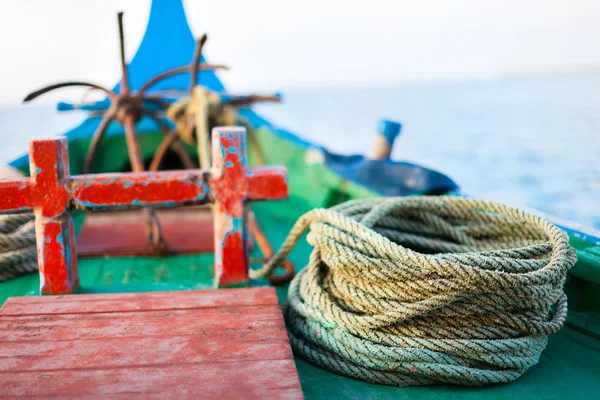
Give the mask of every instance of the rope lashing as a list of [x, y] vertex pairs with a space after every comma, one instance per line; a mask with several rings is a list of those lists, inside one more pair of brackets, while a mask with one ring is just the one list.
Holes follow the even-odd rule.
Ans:
[[38, 271], [35, 228], [35, 218], [33, 213], [25, 213], [27, 214], [0, 215], [0, 282], [10, 279], [23, 274]]
[[305, 231], [310, 227], [307, 241], [314, 247], [307, 267], [298, 273], [290, 285], [284, 315], [294, 353], [312, 363], [336, 373], [374, 383], [402, 386], [444, 383], [478, 386], [515, 380], [536, 364], [547, 343], [547, 336], [558, 331], [566, 321], [567, 301], [563, 288], [567, 272], [576, 262], [575, 251], [569, 246], [566, 234], [545, 220], [520, 210], [492, 202], [444, 196], [354, 200], [329, 209], [315, 209], [302, 216], [293, 228], [280, 250], [262, 269], [265, 274], [284, 260]]
[[[35, 226], [35, 217], [33, 213], [22, 214], [0, 215], [0, 282], [16, 277], [23, 274], [38, 271]], [[9, 166], [0, 166], [0, 179], [16, 179], [25, 176], [18, 170]]]

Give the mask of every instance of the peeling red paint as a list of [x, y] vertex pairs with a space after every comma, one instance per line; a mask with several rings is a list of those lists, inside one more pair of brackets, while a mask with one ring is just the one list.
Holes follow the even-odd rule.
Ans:
[[[38, 258], [45, 260], [40, 266], [41, 286], [41, 292], [45, 294], [70, 293], [75, 289], [70, 283], [68, 279], [68, 272], [69, 268], [66, 264], [66, 257], [63, 256], [65, 252], [64, 242], [62, 239], [63, 231], [60, 221], [51, 221], [43, 224], [43, 243], [38, 248]], [[39, 257], [41, 251], [43, 257]]]
[[279, 199], [286, 198], [288, 194], [287, 173], [285, 168], [281, 167], [261, 167], [253, 169], [250, 179], [248, 198], [253, 201], [262, 200]]
[[116, 174], [97, 176], [91, 175], [75, 177], [72, 182], [72, 195], [76, 205], [83, 207], [105, 207], [112, 208], [116, 205], [146, 205], [170, 203], [179, 204], [188, 202], [203, 203], [208, 202], [208, 186], [206, 182], [208, 178], [207, 173], [200, 170], [194, 171], [175, 171], [166, 173], [138, 173]]
[[183, 204], [204, 204], [211, 200], [215, 201], [215, 283], [220, 286], [248, 283], [248, 230], [246, 216], [247, 201], [252, 201], [284, 198], [288, 195], [286, 170], [282, 167], [246, 169], [246, 133], [244, 128], [216, 128], [213, 132], [213, 169], [209, 171], [196, 170], [69, 176], [68, 143], [65, 137], [32, 141], [30, 147], [31, 178], [0, 182], [0, 213], [35, 210], [38, 259], [42, 285], [41, 292], [47, 294], [70, 293], [79, 286], [79, 280], [73, 226], [69, 210], [73, 206], [80, 208], [93, 209], [135, 208], [140, 206], [161, 207], [171, 207]]
[[253, 201], [284, 198], [288, 196], [287, 175], [285, 167], [270, 167], [250, 169], [246, 169], [246, 133], [244, 128], [236, 127], [226, 127], [213, 129], [213, 168], [215, 172], [210, 184], [213, 191], [216, 204], [214, 208], [215, 218], [215, 279], [219, 287], [244, 284], [249, 283], [248, 240], [248, 230], [246, 216], [246, 210], [248, 202]]
[[32, 206], [30, 198], [30, 185], [28, 181], [10, 179], [12, 180], [8, 180], [0, 181], [0, 193], [3, 193], [0, 197], [0, 209], [8, 212], [31, 210]]
[[244, 253], [245, 244], [240, 233], [236, 231], [232, 231], [227, 234], [222, 243], [222, 249], [223, 253], [222, 260], [223, 265], [229, 268], [224, 269], [219, 280], [219, 286], [228, 286], [239, 283], [240, 277], [245, 277], [247, 273], [246, 268], [245, 251]]
[[30, 197], [32, 206], [39, 209], [44, 217], [52, 217], [60, 215], [66, 212], [70, 196], [66, 184], [69, 180], [68, 151], [66, 139], [58, 140], [46, 140], [32, 141], [30, 144], [30, 160], [32, 180], [30, 184]]
[[220, 176], [217, 178], [213, 177], [211, 185], [215, 198], [219, 199], [223, 212], [234, 218], [241, 217], [243, 212], [242, 201], [247, 197], [248, 187], [248, 179], [243, 162], [245, 155], [245, 141], [240, 136], [229, 132], [222, 134], [219, 132], [215, 137], [217, 146], [213, 151], [213, 158], [214, 168], [220, 171]]

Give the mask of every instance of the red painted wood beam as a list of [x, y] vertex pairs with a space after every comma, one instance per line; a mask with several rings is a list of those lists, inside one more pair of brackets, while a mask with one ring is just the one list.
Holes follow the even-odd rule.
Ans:
[[69, 174], [68, 151], [66, 138], [53, 139], [30, 142], [30, 161], [31, 177], [23, 180], [13, 180], [0, 182], [0, 213], [9, 213], [35, 210], [36, 218], [36, 228], [38, 263], [40, 274], [40, 293], [70, 293], [79, 286], [73, 226], [68, 209], [68, 204], [70, 196], [68, 186]]
[[153, 206], [176, 206], [190, 204], [204, 204], [210, 202], [208, 181], [210, 177], [209, 171], [195, 170], [183, 170], [166, 173], [162, 172], [148, 172], [121, 174], [110, 174], [84, 175], [73, 177], [70, 184], [74, 206], [79, 209], [109, 209]]
[[249, 283], [249, 267], [247, 246], [248, 238], [247, 209], [248, 201], [286, 198], [288, 194], [287, 175], [285, 167], [246, 169], [246, 133], [244, 128], [238, 127], [229, 128], [214, 128], [213, 133], [213, 177], [210, 185], [216, 199], [219, 199], [214, 208], [215, 218], [215, 278], [220, 288]]
[[32, 141], [30, 145], [31, 177], [21, 180], [0, 181], [0, 213], [9, 213], [33, 210], [36, 215], [36, 231], [42, 294], [72, 293], [79, 285], [73, 225], [70, 215], [71, 208], [95, 210], [124, 209], [144, 207], [173, 207], [190, 204], [215, 203], [215, 283], [218, 287], [247, 285], [249, 281], [247, 203], [252, 201], [280, 199], [288, 196], [286, 169], [282, 167], [270, 167], [254, 169], [246, 169], [246, 133], [244, 128], [230, 127], [213, 129], [213, 154], [214, 166], [210, 171], [196, 170], [69, 176], [67, 138], [56, 138]]

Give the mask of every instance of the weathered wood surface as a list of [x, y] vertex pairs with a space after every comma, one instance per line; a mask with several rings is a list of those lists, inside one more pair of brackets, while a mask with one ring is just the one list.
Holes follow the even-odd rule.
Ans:
[[164, 208], [184, 205], [214, 203], [215, 215], [215, 286], [247, 285], [249, 268], [247, 230], [247, 202], [285, 198], [288, 194], [286, 169], [282, 167], [275, 167], [251, 169], [246, 167], [246, 133], [244, 128], [226, 127], [213, 129], [213, 157], [215, 164], [211, 170], [192, 170], [70, 176], [67, 143], [66, 137], [31, 141], [30, 146], [31, 178], [0, 181], [0, 213], [20, 212], [33, 210], [36, 215], [36, 233], [41, 286], [40, 293], [47, 294], [72, 293], [79, 285], [79, 279], [73, 225], [70, 213], [71, 208], [94, 210], [128, 209], [141, 207]]
[[302, 398], [301, 388], [274, 288], [252, 288], [215, 291], [163, 292], [131, 294], [36, 297], [11, 297], [0, 310], [0, 397], [123, 398], [216, 398], [226, 399], [249, 398]]
[[250, 169], [246, 169], [246, 136], [244, 128], [237, 127], [213, 128], [213, 178], [211, 182], [211, 189], [215, 197], [219, 199], [214, 205], [215, 229], [215, 279], [219, 287], [224, 287], [242, 284], [249, 281], [248, 252], [248, 211], [247, 207], [249, 201], [280, 199], [288, 196], [287, 174], [284, 167], [262, 167]]
[[[92, 213], [87, 215], [83, 225], [76, 239], [78, 257], [95, 257], [109, 255], [114, 256], [153, 255], [152, 250], [148, 245], [146, 233], [146, 222], [142, 217], [141, 210]], [[212, 214], [208, 207], [185, 207], [187, 208], [165, 209], [157, 210], [157, 216], [160, 222], [163, 237], [169, 245], [168, 252], [174, 254], [203, 253], [212, 253], [214, 249], [214, 224]]]

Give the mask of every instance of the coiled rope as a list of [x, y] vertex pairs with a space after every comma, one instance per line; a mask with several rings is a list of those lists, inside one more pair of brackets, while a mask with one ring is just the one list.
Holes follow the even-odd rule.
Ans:
[[[0, 215], [0, 282], [7, 280], [26, 273], [38, 271], [35, 229], [34, 213], [28, 213], [26, 214]], [[0, 166], [0, 179], [13, 179], [22, 178], [23, 174], [17, 169], [7, 166]]]
[[0, 215], [0, 282], [10, 279], [25, 273], [34, 272], [38, 270], [35, 230], [35, 222], [33, 213], [28, 214]]
[[557, 332], [564, 324], [567, 312], [567, 300], [562, 288], [568, 271], [576, 261], [575, 251], [569, 246], [566, 234], [545, 220], [520, 210], [491, 202], [445, 196], [371, 199], [350, 201], [330, 209], [314, 209], [299, 219], [279, 251], [262, 269], [265, 274], [285, 259], [304, 232], [310, 227], [307, 240], [314, 247], [307, 267], [298, 273], [289, 287], [288, 301], [283, 308], [293, 352], [314, 364], [337, 373], [374, 383], [402, 386], [446, 383], [475, 386], [514, 381], [536, 363], [547, 344], [547, 335]]

